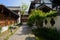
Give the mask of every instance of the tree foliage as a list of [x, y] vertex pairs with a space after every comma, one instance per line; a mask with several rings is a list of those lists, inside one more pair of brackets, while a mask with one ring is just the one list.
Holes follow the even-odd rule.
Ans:
[[23, 4], [21, 7], [20, 13], [21, 13], [22, 16], [24, 14], [28, 7], [27, 5]]
[[28, 19], [28, 25], [30, 26], [31, 24], [31, 27], [34, 23], [37, 27], [42, 27], [43, 26], [43, 22], [46, 18], [51, 17], [55, 17], [56, 15], [56, 11], [51, 11], [46, 13], [40, 10], [32, 10], [30, 15]]
[[[22, 18], [28, 7], [27, 5], [23, 4], [21, 7], [20, 14], [21, 16], [21, 20]], [[22, 20], [19, 21], [21, 21], [21, 25], [22, 24]]]

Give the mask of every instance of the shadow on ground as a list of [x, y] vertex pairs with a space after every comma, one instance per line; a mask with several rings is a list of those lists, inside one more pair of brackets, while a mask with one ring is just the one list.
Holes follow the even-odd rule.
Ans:
[[35, 37], [26, 37], [26, 39], [24, 40], [36, 40]]

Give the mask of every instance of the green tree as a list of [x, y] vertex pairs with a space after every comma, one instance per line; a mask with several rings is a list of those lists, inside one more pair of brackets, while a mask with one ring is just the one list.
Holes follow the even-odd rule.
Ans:
[[[21, 17], [21, 20], [22, 18], [24, 15], [24, 14], [26, 11], [28, 7], [27, 5], [23, 4], [21, 7], [20, 13]], [[21, 21], [22, 24], [22, 20]]]
[[57, 16], [56, 15], [56, 11], [51, 11], [47, 13], [44, 12], [40, 10], [32, 10], [28, 20], [28, 25], [32, 25], [32, 27], [34, 23], [38, 28], [43, 27], [43, 22], [46, 18], [51, 17], [49, 18]]

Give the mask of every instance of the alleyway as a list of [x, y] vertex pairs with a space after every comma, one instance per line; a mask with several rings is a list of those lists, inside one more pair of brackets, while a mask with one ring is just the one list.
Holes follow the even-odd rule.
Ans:
[[29, 27], [28, 26], [24, 24], [24, 25], [21, 26], [14, 35], [9, 38], [9, 40], [35, 40], [34, 37], [35, 36], [29, 33], [31, 32]]

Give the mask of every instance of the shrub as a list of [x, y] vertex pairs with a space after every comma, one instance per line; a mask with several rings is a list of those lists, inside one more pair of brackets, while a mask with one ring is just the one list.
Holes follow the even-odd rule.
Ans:
[[12, 26], [9, 26], [8, 30], [11, 30], [12, 28]]
[[30, 22], [27, 22], [27, 24], [30, 28], [31, 27], [34, 25]]
[[54, 28], [48, 28], [44, 27], [43, 28], [33, 29], [32, 31], [33, 33], [36, 37], [40, 38], [40, 37], [45, 39], [48, 40], [60, 40], [60, 32], [56, 30], [58, 29]]

